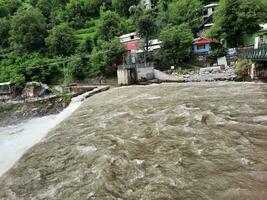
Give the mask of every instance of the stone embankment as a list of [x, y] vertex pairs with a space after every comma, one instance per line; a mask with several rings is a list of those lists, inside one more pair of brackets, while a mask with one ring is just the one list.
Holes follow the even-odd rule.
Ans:
[[173, 73], [172, 75], [173, 77], [176, 76], [178, 80], [182, 80], [184, 82], [203, 82], [222, 81], [234, 81], [237, 77], [237, 76], [233, 67], [230, 67], [226, 69], [222, 69], [221, 67], [208, 67], [206, 68], [201, 68], [200, 70], [196, 71], [190, 73], [185, 75], [181, 75], [177, 73]]
[[14, 124], [21, 123], [21, 122], [32, 118], [45, 116], [59, 113], [68, 106], [71, 101], [71, 98], [85, 93], [84, 99], [98, 93], [106, 90], [110, 88], [107, 86], [98, 87], [94, 86], [95, 87], [89, 86], [73, 86], [70, 90], [70, 94], [63, 95], [55, 95], [49, 96], [42, 98], [37, 98], [27, 99], [27, 101], [11, 101], [8, 103], [0, 103], [0, 127], [2, 127]]

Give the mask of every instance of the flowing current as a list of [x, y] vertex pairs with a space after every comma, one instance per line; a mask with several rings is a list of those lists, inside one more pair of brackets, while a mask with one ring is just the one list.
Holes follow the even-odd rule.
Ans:
[[27, 150], [35, 144], [41, 141], [45, 137], [49, 130], [50, 130], [69, 116], [80, 106], [86, 94], [84, 94], [77, 97], [73, 98], [69, 106], [60, 113], [56, 115], [52, 115], [39, 118], [35, 118], [27, 121], [23, 123], [12, 126], [4, 127], [0, 127], [0, 176], [6, 172]]
[[[198, 200], [267, 200], [267, 85], [254, 83], [215, 83], [166, 84], [145, 86], [138, 86], [115, 88], [103, 93], [98, 94], [87, 100], [68, 118], [55, 128], [51, 130], [46, 137], [23, 155], [19, 162], [0, 178], [0, 200], [27, 200], [34, 199], [43, 200], [74, 199], [85, 200], [89, 199], [104, 200], [161, 200], [165, 199]], [[19, 132], [22, 142], [24, 136]]]

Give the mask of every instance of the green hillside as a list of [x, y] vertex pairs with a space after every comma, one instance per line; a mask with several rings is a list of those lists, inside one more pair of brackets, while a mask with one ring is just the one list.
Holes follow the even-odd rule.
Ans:
[[[41, 81], [49, 84], [60, 83], [64, 80], [70, 82], [98, 76], [112, 76], [115, 72], [114, 66], [121, 64], [125, 52], [118, 38], [120, 35], [135, 31], [143, 38], [145, 42], [151, 39], [159, 38], [163, 43], [162, 48], [157, 54], [156, 60], [159, 65], [166, 66], [175, 65], [184, 60], [199, 26], [202, 22], [204, 5], [215, 1], [195, 0], [152, 0], [149, 6], [145, 5], [143, 1], [135, 0], [9, 0], [0, 0], [0, 82], [11, 81], [21, 86], [28, 81]], [[221, 0], [215, 15], [215, 24], [208, 34], [215, 39], [224, 35], [231, 45], [240, 45], [239, 34], [253, 34], [259, 30], [259, 24], [266, 22], [266, 0]], [[68, 80], [64, 79], [63, 66], [67, 67], [69, 76]]]

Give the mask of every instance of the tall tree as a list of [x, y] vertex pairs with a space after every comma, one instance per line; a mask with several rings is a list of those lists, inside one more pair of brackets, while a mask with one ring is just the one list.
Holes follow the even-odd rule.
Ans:
[[145, 68], [147, 65], [147, 60], [149, 48], [149, 41], [154, 38], [158, 30], [158, 28], [156, 22], [156, 16], [154, 12], [154, 10], [149, 10], [139, 16], [138, 16], [136, 21], [137, 31], [138, 35], [143, 39], [144, 58], [144, 62]]
[[25, 9], [23, 9], [17, 12], [17, 13], [13, 18], [11, 22], [10, 41], [11, 45], [15, 50], [24, 51], [24, 50], [29, 51], [40, 50], [44, 45], [45, 44], [44, 39], [46, 36], [46, 24], [45, 19], [41, 12], [40, 13], [39, 9], [32, 8], [24, 10]]
[[46, 39], [46, 43], [50, 52], [52, 55], [67, 56], [71, 55], [74, 51], [75, 41], [73, 31], [73, 29], [69, 27], [67, 23], [63, 23], [54, 27], [50, 32], [49, 30], [49, 35]]
[[129, 8], [134, 5], [137, 5], [139, 2], [139, 0], [112, 0], [112, 6], [115, 10], [115, 11], [124, 16], [128, 17], [130, 15]]
[[0, 18], [0, 45], [1, 48], [5, 48], [9, 46], [9, 41], [8, 41], [10, 34], [9, 36], [10, 26], [10, 20], [9, 20], [6, 18]]
[[94, 17], [98, 17], [100, 13], [100, 8], [103, 2], [102, 0], [70, 0], [66, 7], [66, 12], [68, 20], [72, 26], [78, 28], [83, 26], [87, 20]]
[[189, 0], [191, 1], [185, 0], [181, 0], [177, 1], [174, 1], [168, 5], [169, 22], [170, 23], [174, 25], [179, 25], [184, 23], [189, 25], [192, 29], [194, 33], [195, 32], [202, 21], [203, 13], [203, 7], [204, 9], [202, 2], [199, 0]]
[[178, 64], [180, 60], [186, 58], [184, 57], [188, 56], [189, 50], [192, 45], [193, 40], [193, 36], [190, 28], [188, 25], [182, 24], [183, 25], [175, 26], [169, 26], [164, 28], [160, 33], [160, 39], [162, 42], [162, 47], [160, 50], [162, 58], [167, 61], [172, 61], [172, 64], [176, 65], [177, 64]]
[[148, 50], [149, 44], [149, 40], [153, 39], [153, 37], [155, 37], [156, 32], [157, 34], [158, 28], [155, 20], [156, 16], [155, 13], [151, 10], [152, 11], [148, 11], [143, 14], [142, 14], [137, 18], [136, 23], [138, 35], [144, 40], [144, 48], [147, 52]]
[[124, 19], [119, 16], [116, 12], [111, 11], [107, 11], [102, 13], [101, 14], [99, 21], [97, 25], [97, 31], [99, 39], [107, 41], [112, 39], [117, 36], [119, 36], [126, 32], [127, 28]]

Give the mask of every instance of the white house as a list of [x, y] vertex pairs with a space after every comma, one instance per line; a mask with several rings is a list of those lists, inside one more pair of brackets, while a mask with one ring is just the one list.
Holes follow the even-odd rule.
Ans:
[[[203, 26], [208, 27], [214, 26], [213, 25], [213, 19], [212, 19], [216, 8], [218, 5], [218, 3], [211, 3], [213, 4], [209, 4], [203, 7], [205, 8], [205, 9], [203, 17], [205, 25]], [[208, 19], [212, 18], [211, 19], [211, 20]]]
[[204, 6], [203, 23], [199, 26], [198, 31], [198, 37], [204, 37], [204, 36], [208, 29], [212, 27], [213, 25], [213, 19], [214, 13], [216, 9], [216, 8], [218, 5], [218, 3], [211, 3], [213, 4], [209, 4], [205, 6]]

